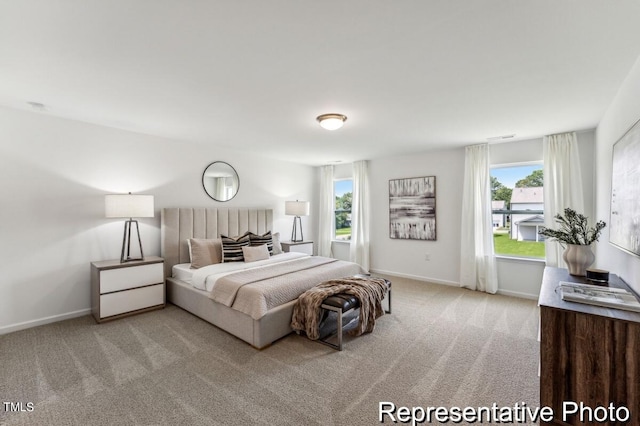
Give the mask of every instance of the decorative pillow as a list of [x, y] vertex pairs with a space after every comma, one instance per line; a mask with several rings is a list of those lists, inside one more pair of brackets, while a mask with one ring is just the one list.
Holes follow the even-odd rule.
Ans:
[[242, 250], [245, 262], [252, 262], [256, 261], [269, 259], [270, 255], [266, 244], [262, 244], [257, 246], [248, 246], [242, 247]]
[[277, 232], [272, 235], [273, 246], [273, 250], [272, 254], [274, 255], [283, 253], [282, 247], [280, 241], [280, 234], [281, 233]]
[[191, 269], [197, 269], [208, 265], [220, 263], [222, 262], [222, 245], [220, 239], [197, 239], [193, 238], [188, 240], [190, 249], [191, 263]]
[[222, 250], [222, 262], [244, 261], [243, 253], [242, 248], [250, 245], [250, 238], [248, 234], [243, 235], [235, 237], [228, 237], [221, 234]]
[[249, 232], [250, 242], [250, 246], [255, 247], [255, 246], [266, 245], [268, 250], [269, 255], [271, 255], [273, 250], [273, 243], [271, 231], [269, 231], [262, 235], [257, 235]]
[[282, 254], [283, 252], [282, 247], [280, 241], [280, 236], [279, 232], [277, 232], [272, 235], [273, 248], [272, 246], [272, 250], [273, 249], [271, 254], [273, 255]]

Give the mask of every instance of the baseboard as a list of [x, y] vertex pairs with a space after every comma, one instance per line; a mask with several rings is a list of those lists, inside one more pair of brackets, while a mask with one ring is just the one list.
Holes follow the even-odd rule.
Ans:
[[498, 289], [497, 294], [513, 297], [528, 299], [538, 301], [539, 297], [540, 296], [531, 294], [507, 290]]
[[409, 274], [400, 273], [392, 271], [388, 271], [376, 269], [371, 269], [370, 272], [375, 273], [392, 276], [411, 279], [419, 281], [432, 283], [451, 286], [460, 287], [460, 284], [456, 282], [438, 279], [420, 276]]
[[58, 315], [51, 316], [34, 320], [19, 323], [6, 326], [0, 327], [0, 335], [39, 326], [82, 316], [87, 315], [91, 313], [91, 308], [76, 311]]
[[[411, 279], [419, 281], [432, 283], [451, 286], [457, 287], [461, 287], [459, 283], [451, 281], [425, 277], [414, 275], [376, 269], [371, 269], [371, 272], [390, 276], [394, 276]], [[497, 294], [513, 297], [528, 299], [533, 300], [538, 300], [538, 295], [531, 294], [507, 290], [498, 289]]]

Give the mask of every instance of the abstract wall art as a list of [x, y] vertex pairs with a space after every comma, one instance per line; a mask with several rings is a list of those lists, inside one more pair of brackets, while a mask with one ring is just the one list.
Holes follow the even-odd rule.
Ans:
[[430, 176], [426, 177], [395, 179], [389, 181], [389, 226], [390, 238], [397, 239], [428, 240], [436, 241], [436, 176]]

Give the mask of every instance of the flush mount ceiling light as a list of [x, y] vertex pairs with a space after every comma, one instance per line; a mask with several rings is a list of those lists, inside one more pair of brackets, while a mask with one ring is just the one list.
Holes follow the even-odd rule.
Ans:
[[328, 130], [334, 130], [338, 129], [342, 127], [347, 118], [345, 115], [333, 113], [323, 114], [317, 117], [317, 121], [319, 122], [320, 126]]

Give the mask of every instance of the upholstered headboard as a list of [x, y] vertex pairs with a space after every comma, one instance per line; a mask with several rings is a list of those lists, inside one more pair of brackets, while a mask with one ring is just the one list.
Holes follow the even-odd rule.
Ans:
[[177, 264], [190, 262], [187, 243], [188, 238], [217, 238], [221, 235], [234, 236], [241, 235], [248, 231], [258, 234], [262, 234], [272, 229], [273, 221], [273, 211], [269, 209], [215, 208], [163, 208], [161, 215], [161, 254], [165, 261], [165, 277], [171, 276], [172, 267]]

